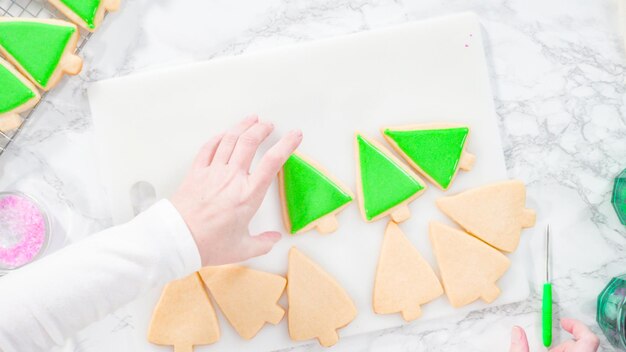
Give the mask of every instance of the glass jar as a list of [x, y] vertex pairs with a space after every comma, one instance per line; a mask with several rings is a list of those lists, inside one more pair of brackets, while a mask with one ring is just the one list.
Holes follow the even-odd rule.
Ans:
[[622, 350], [626, 350], [626, 274], [613, 278], [598, 296], [597, 305], [597, 315], [596, 319], [602, 331], [612, 345], [617, 348]]
[[45, 252], [49, 242], [50, 230], [50, 223], [47, 214], [38, 201], [21, 192], [15, 191], [11, 192], [0, 192], [0, 276], [29, 263], [37, 259]]

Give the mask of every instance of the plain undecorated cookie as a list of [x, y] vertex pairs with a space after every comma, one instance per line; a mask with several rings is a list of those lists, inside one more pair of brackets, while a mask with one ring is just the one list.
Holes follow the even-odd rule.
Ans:
[[535, 210], [525, 208], [526, 192], [524, 183], [516, 180], [508, 180], [468, 190], [453, 196], [440, 198], [436, 202], [439, 209], [471, 234], [499, 249], [508, 252], [514, 251], [518, 246], [522, 229], [534, 226], [536, 218]]
[[499, 279], [508, 269], [510, 265], [510, 260], [497, 250], [469, 234], [437, 222], [432, 221], [430, 225], [430, 239], [437, 262], [446, 294], [451, 304], [455, 307], [460, 307], [468, 304], [480, 298], [488, 303], [493, 302], [500, 294], [500, 290], [496, 284]]
[[417, 171], [442, 190], [447, 190], [453, 181], [459, 169], [469, 171], [474, 164], [475, 156], [465, 151], [466, 140], [469, 134], [469, 127], [461, 124], [439, 123], [437, 124], [428, 124], [385, 127], [381, 129], [382, 134], [389, 144]]
[[388, 215], [397, 223], [407, 220], [410, 216], [408, 204], [422, 194], [426, 190], [426, 185], [409, 167], [405, 165], [381, 144], [375, 140], [367, 138], [358, 132], [355, 136], [355, 148], [357, 167], [357, 191], [361, 213], [366, 222], [370, 222], [378, 220]]
[[50, 19], [35, 19], [0, 17], [0, 52], [23, 74], [35, 85], [47, 91], [58, 83], [64, 74], [76, 75], [82, 70], [82, 59], [74, 54], [79, 38], [78, 28], [73, 24], [65, 21]]
[[407, 238], [396, 223], [390, 221], [387, 226], [384, 237], [378, 262], [373, 295], [373, 308], [376, 313], [383, 314], [401, 313], [404, 320], [411, 321], [421, 316], [421, 306], [435, 299], [443, 294], [443, 289], [436, 275], [431, 267]]
[[285, 290], [286, 279], [281, 276], [251, 269], [246, 267], [233, 265], [202, 268], [199, 273], [223, 314], [240, 336], [246, 339], [252, 339], [267, 322], [275, 325], [281, 321], [285, 313], [284, 309], [277, 303]]
[[337, 343], [339, 339], [337, 330], [348, 325], [357, 316], [357, 310], [351, 298], [336, 280], [325, 271], [317, 264], [294, 247], [289, 252], [288, 282], [287, 291], [289, 308], [288, 309], [288, 319], [289, 333], [292, 340], [301, 341], [316, 338], [322, 346], [328, 347]]
[[174, 346], [175, 352], [193, 352], [193, 345], [205, 345], [217, 342], [220, 337], [219, 324], [213, 307], [197, 272], [184, 278], [173, 281], [166, 285], [157, 304], [154, 309], [148, 333], [148, 341], [155, 344]]

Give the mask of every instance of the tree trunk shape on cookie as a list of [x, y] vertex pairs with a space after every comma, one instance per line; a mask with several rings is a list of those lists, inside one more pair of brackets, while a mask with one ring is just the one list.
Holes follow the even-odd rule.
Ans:
[[284, 309], [277, 303], [285, 290], [286, 279], [281, 276], [251, 269], [241, 266], [228, 265], [216, 267], [203, 267], [199, 272], [206, 286], [224, 315], [239, 335], [245, 339], [251, 339], [259, 332], [266, 322], [276, 325], [281, 321], [285, 313]]
[[476, 238], [460, 230], [455, 229], [437, 222], [431, 222], [429, 227], [430, 239], [437, 262], [446, 294], [453, 307], [460, 307], [466, 305], [480, 298], [488, 303], [492, 302], [500, 295], [500, 290], [496, 284], [497, 280], [507, 271], [510, 265], [509, 259], [497, 250]]
[[154, 310], [148, 333], [148, 342], [160, 345], [173, 345], [176, 352], [187, 352], [192, 351], [194, 345], [205, 345], [217, 342], [221, 336], [215, 311], [197, 272], [184, 278], [173, 281], [166, 285]]
[[356, 317], [357, 311], [351, 298], [335, 279], [314, 262], [294, 247], [289, 251], [289, 262], [287, 282], [288, 307], [288, 321], [289, 333], [292, 340], [299, 341], [317, 338], [320, 344], [326, 348], [337, 343], [339, 338], [337, 330], [348, 325]]
[[377, 220], [389, 214], [395, 222], [401, 222], [411, 217], [407, 205], [425, 191], [427, 185], [411, 170], [395, 157], [381, 144], [371, 139], [366, 138], [361, 134], [357, 133], [355, 139], [355, 146], [357, 165], [357, 187], [361, 212], [365, 220], [369, 222]]
[[0, 131], [9, 131], [19, 126], [22, 121], [18, 114], [33, 107], [39, 101], [40, 97], [37, 88], [33, 85], [7, 62], [0, 58]]
[[0, 50], [7, 58], [11, 62], [30, 80], [36, 85], [44, 90], [48, 90], [56, 84], [64, 74], [77, 74], [82, 69], [82, 60], [74, 54], [78, 40], [78, 30], [76, 26], [68, 22], [56, 20], [20, 19], [6, 18], [0, 18]]
[[48, 2], [68, 17], [70, 20], [91, 32], [95, 31], [103, 19], [106, 11], [115, 11], [119, 8], [120, 0], [48, 0]]
[[438, 199], [436, 203], [440, 210], [461, 226], [468, 232], [495, 247], [506, 252], [513, 252], [518, 246], [522, 229], [534, 226], [536, 217], [534, 210], [525, 208], [526, 191], [523, 182], [515, 180], [510, 180], [471, 189], [456, 195]]
[[386, 229], [379, 258], [374, 287], [373, 300], [373, 309], [378, 314], [390, 314], [400, 312], [405, 321], [411, 321], [421, 316], [421, 306], [435, 299], [443, 294], [443, 289], [432, 268], [407, 238], [396, 223], [390, 221]]
[[335, 215], [352, 201], [354, 196], [347, 188], [331, 176], [328, 172], [311, 160], [298, 153], [294, 153], [288, 159], [279, 173], [279, 188], [284, 222], [288, 231], [293, 234], [303, 232], [315, 227], [321, 233], [329, 233], [335, 231], [339, 225]]
[[432, 124], [430, 125], [417, 125], [382, 128], [382, 134], [388, 142], [410, 165], [442, 190], [447, 190], [454, 179], [459, 168], [466, 171], [472, 170], [475, 156], [464, 151], [469, 131], [467, 126], [452, 124]]
[[23, 119], [16, 113], [8, 113], [1, 116], [0, 117], [0, 131], [9, 131], [13, 130], [17, 128], [23, 123]]

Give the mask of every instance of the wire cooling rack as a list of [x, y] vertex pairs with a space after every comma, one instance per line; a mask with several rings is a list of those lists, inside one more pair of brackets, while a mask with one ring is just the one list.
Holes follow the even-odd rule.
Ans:
[[[63, 15], [45, 0], [0, 0], [0, 16], [48, 19], [66, 19]], [[18, 135], [22, 129], [28, 125], [29, 119], [40, 103], [45, 99], [46, 93], [42, 92], [41, 98], [38, 104], [29, 111], [22, 113], [23, 123], [15, 130], [7, 132], [0, 131], [0, 156], [8, 148], [11, 143]], [[80, 35], [79, 41], [76, 52], [80, 52], [89, 39], [92, 33], [79, 27]]]

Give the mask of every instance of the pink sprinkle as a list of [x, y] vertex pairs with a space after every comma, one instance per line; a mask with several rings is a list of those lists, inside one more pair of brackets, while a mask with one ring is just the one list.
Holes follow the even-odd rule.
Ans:
[[467, 44], [465, 44], [466, 49], [468, 47], [470, 46]]
[[468, 35], [471, 37], [474, 35], [471, 33]]
[[0, 198], [0, 267], [7, 269], [13, 269], [19, 267], [32, 261], [41, 250], [46, 239], [46, 223], [44, 215], [38, 206], [30, 199], [16, 195], [9, 195]]

